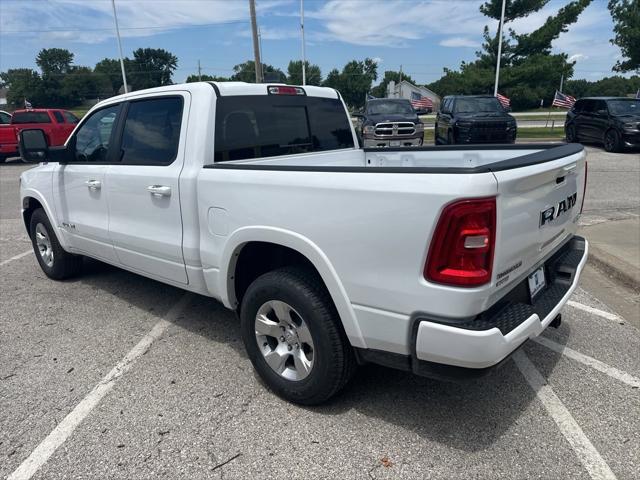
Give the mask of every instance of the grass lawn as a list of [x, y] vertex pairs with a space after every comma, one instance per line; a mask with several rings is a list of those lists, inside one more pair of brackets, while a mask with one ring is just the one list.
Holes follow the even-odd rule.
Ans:
[[[542, 128], [528, 127], [520, 128], [518, 130], [517, 140], [529, 139], [534, 140], [543, 140], [562, 141], [565, 137], [563, 127], [548, 128], [540, 127]], [[434, 143], [434, 130], [426, 130], [424, 136], [424, 143], [427, 145]]]
[[87, 113], [89, 109], [87, 108], [77, 108], [79, 109], [74, 109], [70, 110], [71, 112], [79, 118], [81, 118]]

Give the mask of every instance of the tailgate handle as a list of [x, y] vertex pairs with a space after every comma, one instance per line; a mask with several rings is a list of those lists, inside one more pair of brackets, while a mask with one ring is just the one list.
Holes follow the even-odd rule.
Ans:
[[575, 162], [574, 164], [563, 167], [563, 169], [565, 172], [569, 172], [575, 169], [576, 169], [577, 165]]

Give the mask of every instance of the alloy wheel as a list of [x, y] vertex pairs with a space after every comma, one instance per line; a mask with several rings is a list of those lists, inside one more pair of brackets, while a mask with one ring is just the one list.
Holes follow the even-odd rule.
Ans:
[[302, 317], [295, 309], [285, 302], [277, 300], [272, 300], [263, 304], [258, 310], [255, 320], [255, 336], [259, 350], [267, 364], [279, 375], [287, 380], [296, 381], [305, 379], [312, 371], [315, 359], [315, 352], [313, 340], [309, 329]]
[[39, 253], [43, 261], [48, 267], [52, 267], [54, 262], [54, 255], [51, 243], [46, 227], [41, 223], [37, 223], [35, 230], [36, 244]]

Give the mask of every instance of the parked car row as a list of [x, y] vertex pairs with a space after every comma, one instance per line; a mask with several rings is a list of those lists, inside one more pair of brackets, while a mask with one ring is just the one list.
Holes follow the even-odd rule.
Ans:
[[64, 144], [79, 120], [74, 114], [66, 110], [58, 109], [25, 109], [15, 111], [12, 115], [7, 112], [0, 112], [0, 162], [4, 162], [7, 158], [18, 155], [18, 135], [21, 130], [36, 128], [43, 130], [49, 146], [59, 146]]

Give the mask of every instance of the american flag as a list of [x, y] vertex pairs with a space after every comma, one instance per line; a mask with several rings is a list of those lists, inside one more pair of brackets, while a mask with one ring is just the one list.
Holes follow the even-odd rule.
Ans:
[[433, 102], [429, 97], [423, 96], [420, 93], [414, 92], [411, 93], [411, 98], [410, 102], [414, 109], [418, 110], [422, 110], [430, 108], [433, 108]]
[[556, 91], [552, 104], [552, 106], [557, 107], [565, 108], [569, 109], [572, 108], [576, 101], [576, 99], [570, 95], [566, 95], [560, 92]]
[[509, 108], [510, 106], [510, 99], [507, 97], [498, 93], [497, 92], [496, 96], [498, 100], [504, 108]]

